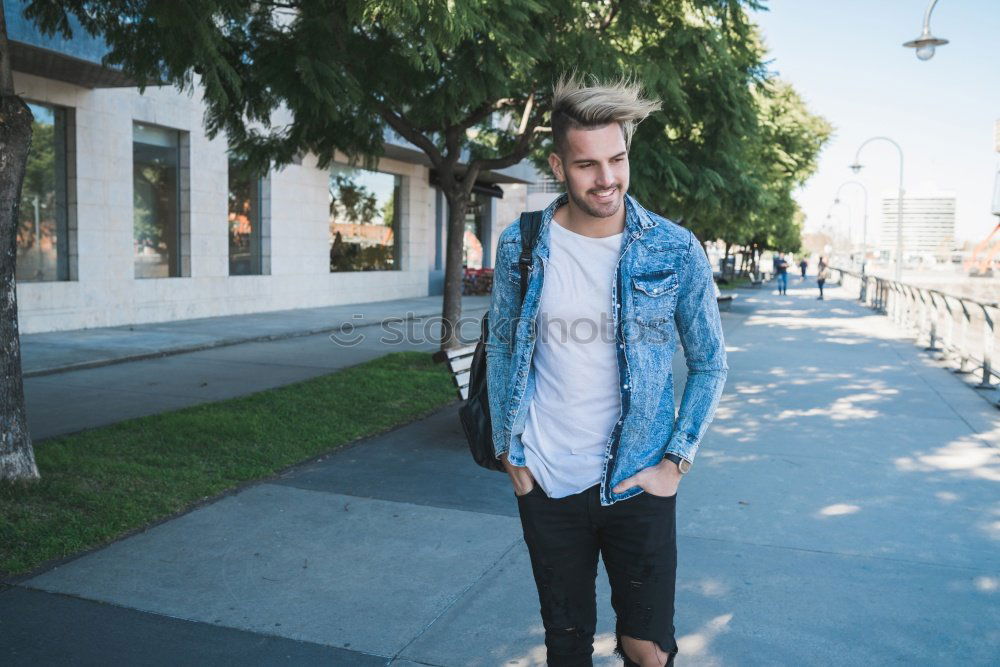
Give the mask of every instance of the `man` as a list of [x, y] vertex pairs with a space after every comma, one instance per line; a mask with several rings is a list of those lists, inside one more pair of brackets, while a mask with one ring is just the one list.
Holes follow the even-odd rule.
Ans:
[[[549, 665], [591, 665], [596, 621], [595, 581], [598, 553], [605, 560], [616, 614], [616, 653], [629, 665], [670, 665], [677, 651], [673, 624], [676, 563], [675, 496], [719, 401], [728, 369], [710, 263], [693, 233], [643, 208], [629, 194], [629, 146], [635, 125], [661, 105], [642, 98], [639, 86], [625, 82], [587, 87], [571, 76], [555, 84], [551, 125], [554, 149], [548, 160], [555, 176], [567, 189], [544, 211], [522, 310], [519, 293], [520, 229], [516, 223], [505, 229], [499, 239], [487, 345], [488, 385], [495, 451], [511, 478], [540, 601]], [[689, 373], [676, 420], [671, 368], [677, 339], [683, 344]]]
[[779, 295], [787, 295], [788, 276], [787, 272], [789, 264], [783, 254], [779, 254], [775, 262], [776, 275], [779, 293]]

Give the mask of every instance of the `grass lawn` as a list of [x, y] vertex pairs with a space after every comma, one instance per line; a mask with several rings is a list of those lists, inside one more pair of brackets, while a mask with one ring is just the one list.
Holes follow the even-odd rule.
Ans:
[[732, 290], [732, 289], [752, 287], [750, 276], [738, 276], [733, 279], [725, 283], [721, 282], [716, 283], [721, 291]]
[[47, 561], [99, 545], [154, 521], [188, 509], [195, 504], [244, 483], [268, 477], [289, 466], [317, 456], [359, 438], [373, 435], [430, 413], [457, 398], [445, 365], [434, 363], [428, 353], [400, 352], [314, 379], [242, 397], [131, 420], [41, 442], [34, 449], [42, 480], [31, 484], [0, 484], [0, 577], [26, 573]]

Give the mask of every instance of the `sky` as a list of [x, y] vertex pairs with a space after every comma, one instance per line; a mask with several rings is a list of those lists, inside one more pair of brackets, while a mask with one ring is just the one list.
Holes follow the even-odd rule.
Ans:
[[838, 187], [846, 181], [860, 180], [869, 192], [869, 242], [877, 241], [881, 196], [896, 192], [900, 164], [897, 150], [887, 141], [870, 142], [861, 150], [860, 161], [865, 167], [857, 176], [849, 169], [859, 145], [872, 136], [888, 136], [901, 146], [904, 156], [904, 190], [909, 193], [933, 190], [953, 191], [956, 198], [955, 237], [959, 240], [982, 240], [1000, 221], [991, 212], [995, 175], [1000, 164], [1000, 154], [995, 151], [994, 124], [1000, 117], [1000, 0], [938, 0], [930, 22], [933, 35], [950, 40], [928, 61], [918, 61], [913, 50], [900, 45], [919, 36], [928, 0], [768, 0], [768, 11], [751, 13], [760, 27], [769, 51], [770, 70], [793, 84], [812, 112], [821, 115], [834, 126], [834, 134], [823, 150], [816, 174], [794, 195], [806, 215], [805, 231], [817, 231], [830, 213], [835, 224], [854, 229], [853, 238], [860, 241], [863, 194], [856, 185], [842, 188], [841, 205], [829, 210]]

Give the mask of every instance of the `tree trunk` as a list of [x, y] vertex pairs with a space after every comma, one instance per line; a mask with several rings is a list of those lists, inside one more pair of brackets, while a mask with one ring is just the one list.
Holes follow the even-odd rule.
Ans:
[[16, 251], [16, 229], [20, 196], [31, 140], [33, 116], [27, 106], [14, 92], [3, 6], [0, 2], [0, 481], [39, 479], [39, 475], [35, 461], [26, 415], [22, 374], [17, 316], [15, 273]]
[[458, 322], [461, 317], [464, 270], [463, 269], [463, 254], [466, 208], [469, 201], [469, 196], [460, 182], [456, 182], [455, 187], [443, 189], [448, 206], [448, 219], [442, 321], [441, 349], [447, 349], [461, 345], [458, 335]]

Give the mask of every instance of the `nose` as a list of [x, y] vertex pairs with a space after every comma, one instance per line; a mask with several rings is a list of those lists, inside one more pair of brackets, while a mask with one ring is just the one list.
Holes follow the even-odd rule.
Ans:
[[597, 176], [597, 183], [598, 187], [610, 187], [614, 182], [614, 176], [610, 164], [601, 164], [599, 172]]

